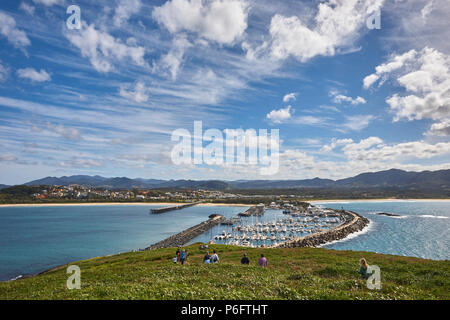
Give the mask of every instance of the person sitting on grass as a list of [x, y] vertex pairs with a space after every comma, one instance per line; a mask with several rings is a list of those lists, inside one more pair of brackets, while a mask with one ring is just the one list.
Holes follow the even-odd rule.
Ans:
[[243, 258], [241, 260], [241, 264], [244, 264], [249, 265], [249, 261], [250, 262], [248, 257], [247, 256], [245, 252], [243, 255]]
[[219, 258], [215, 250], [214, 249], [213, 254], [210, 259], [211, 263], [217, 263], [219, 262]]
[[262, 267], [267, 267], [267, 258], [265, 258], [264, 254], [261, 254], [261, 256], [258, 261], [258, 265]]
[[360, 274], [363, 279], [367, 279], [370, 275], [371, 274], [367, 273], [367, 270], [369, 266], [366, 260], [367, 259], [361, 258], [360, 261], [360, 269], [358, 271], [359, 275]]
[[205, 264], [209, 264], [210, 262], [211, 257], [208, 251], [204, 257], [203, 261]]

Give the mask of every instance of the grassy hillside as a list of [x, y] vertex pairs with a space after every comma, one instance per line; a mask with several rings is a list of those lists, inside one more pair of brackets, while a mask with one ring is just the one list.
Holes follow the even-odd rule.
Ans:
[[[222, 263], [215, 265], [202, 265], [202, 258], [205, 252], [198, 249], [198, 244], [186, 248], [191, 253], [186, 265], [175, 265], [171, 262], [175, 249], [161, 249], [153, 251], [127, 253], [113, 256], [96, 258], [75, 263], [81, 268], [81, 290], [67, 290], [66, 285], [66, 266], [41, 275], [16, 281], [0, 283], [0, 299], [450, 299], [450, 261], [437, 261], [364, 252], [326, 250], [319, 248], [281, 249], [253, 249], [215, 245]], [[370, 264], [378, 265], [381, 269], [382, 290], [369, 290], [356, 272], [360, 257], [365, 257]], [[270, 265], [265, 270], [255, 265], [260, 253], [265, 253]], [[250, 266], [243, 266], [239, 264], [242, 253], [246, 251], [251, 261]]]

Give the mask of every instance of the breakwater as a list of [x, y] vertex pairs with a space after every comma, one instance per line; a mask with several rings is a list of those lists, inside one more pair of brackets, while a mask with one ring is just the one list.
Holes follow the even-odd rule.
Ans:
[[314, 234], [298, 238], [279, 244], [273, 247], [281, 248], [304, 247], [316, 247], [333, 241], [340, 240], [345, 238], [352, 233], [360, 231], [368, 225], [370, 221], [366, 218], [361, 216], [354, 212], [348, 211], [341, 212], [335, 211], [338, 212], [343, 222], [340, 226], [335, 228]]
[[203, 222], [199, 224], [189, 228], [179, 233], [172, 236], [152, 245], [144, 250], [152, 250], [162, 248], [176, 247], [180, 245], [184, 245], [199, 235], [207, 231], [214, 226], [221, 223], [223, 221], [227, 219], [221, 215], [211, 215], [209, 220]]
[[238, 214], [238, 216], [243, 217], [248, 217], [253, 215], [255, 216], [259, 216], [264, 215], [264, 212], [265, 208], [263, 204], [258, 204], [260, 205], [250, 207], [249, 209], [244, 212]]
[[165, 207], [161, 208], [155, 208], [150, 210], [151, 213], [154, 214], [159, 214], [170, 211], [174, 210], [178, 210], [192, 206], [202, 203], [201, 201], [197, 202], [196, 202], [178, 205]]

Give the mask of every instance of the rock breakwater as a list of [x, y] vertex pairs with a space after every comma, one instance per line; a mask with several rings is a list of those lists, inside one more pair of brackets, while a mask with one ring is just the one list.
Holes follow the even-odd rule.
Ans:
[[298, 238], [279, 244], [273, 247], [281, 248], [304, 247], [315, 247], [334, 241], [341, 240], [345, 238], [349, 235], [356, 232], [360, 231], [368, 225], [370, 221], [366, 218], [361, 216], [356, 213], [349, 211], [339, 212], [339, 213], [343, 222], [340, 226], [335, 228], [314, 234]]
[[151, 250], [163, 248], [176, 247], [180, 245], [184, 245], [199, 235], [207, 231], [214, 226], [220, 223], [226, 219], [223, 215], [212, 215], [209, 220], [203, 222], [199, 224], [189, 228], [179, 233], [165, 239], [144, 249], [147, 250]]

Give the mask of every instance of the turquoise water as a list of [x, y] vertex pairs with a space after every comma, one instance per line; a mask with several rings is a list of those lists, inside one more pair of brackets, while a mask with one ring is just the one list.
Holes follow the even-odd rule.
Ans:
[[[363, 233], [332, 244], [327, 245], [323, 247], [341, 250], [355, 250], [367, 251], [440, 260], [450, 259], [450, 202], [398, 201], [400, 202], [355, 202], [333, 203], [322, 203], [321, 206], [337, 209], [345, 209], [354, 211], [370, 219], [371, 223], [368, 229]], [[392, 217], [376, 215], [376, 212], [397, 213], [402, 217]]]
[[156, 215], [149, 214], [149, 209], [157, 206], [80, 206], [36, 207], [0, 207], [0, 281], [4, 281], [23, 275], [35, 273], [73, 261], [143, 248], [208, 219], [209, 214], [219, 213], [227, 217], [235, 216], [239, 212], [245, 211], [247, 207], [219, 207], [197, 206]]
[[[149, 215], [149, 209], [157, 206], [62, 206], [60, 207], [0, 207], [0, 280], [8, 280], [21, 275], [36, 273], [68, 262], [143, 248], [205, 220], [211, 213], [218, 213], [228, 217], [232, 217], [247, 209], [246, 207], [217, 207], [197, 206], [158, 215]], [[361, 234], [342, 241], [324, 246], [334, 249], [369, 251], [441, 260], [450, 258], [450, 202], [349, 202], [321, 204], [322, 206], [340, 209], [341, 207], [358, 212], [372, 221], [369, 228]], [[374, 212], [386, 212], [400, 214], [400, 218], [374, 215]], [[265, 219], [274, 219], [282, 214], [275, 211], [268, 211]], [[210, 232], [194, 240], [208, 241]], [[212, 235], [226, 228], [222, 226], [214, 228]]]

